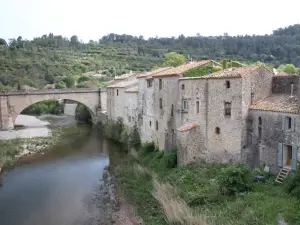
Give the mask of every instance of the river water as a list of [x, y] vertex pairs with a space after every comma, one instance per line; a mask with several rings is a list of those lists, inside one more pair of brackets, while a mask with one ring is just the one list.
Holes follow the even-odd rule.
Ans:
[[[2, 178], [2, 187], [0, 187], [0, 225], [83, 225], [105, 224], [104, 223], [99, 212], [99, 205], [105, 205], [105, 201], [99, 194], [99, 188], [103, 182], [102, 179], [104, 170], [109, 164], [109, 160], [108, 151], [115, 147], [113, 144], [102, 138], [97, 134], [93, 132], [88, 132], [85, 136], [68, 137], [64, 142], [55, 147], [52, 151], [27, 158], [21, 161], [17, 167], [5, 174]], [[98, 196], [96, 200], [94, 196]]]

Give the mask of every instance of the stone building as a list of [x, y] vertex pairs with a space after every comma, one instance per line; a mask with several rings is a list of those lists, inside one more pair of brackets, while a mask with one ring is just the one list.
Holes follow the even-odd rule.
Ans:
[[[208, 162], [226, 163], [229, 162], [239, 162], [245, 158], [242, 153], [242, 149], [245, 148], [246, 138], [247, 140], [246, 123], [250, 107], [253, 102], [265, 98], [270, 95], [273, 73], [264, 67], [255, 67], [232, 68], [208, 75], [199, 77], [188, 78], [180, 78], [178, 88], [178, 98], [177, 107], [179, 110], [177, 116], [177, 144], [178, 148], [179, 164], [183, 164], [202, 159]], [[193, 143], [185, 138], [195, 136]]]
[[115, 120], [119, 117], [123, 118], [125, 125], [133, 126], [136, 122], [137, 116], [137, 92], [138, 94], [137, 86], [138, 84], [136, 79], [132, 79], [127, 81], [122, 81], [114, 84], [107, 87], [107, 107], [108, 119]]
[[153, 79], [152, 75], [170, 69], [170, 67], [164, 67], [166, 68], [161, 68], [154, 71], [141, 74], [137, 76], [138, 80], [138, 126], [140, 133], [142, 143], [143, 142], [150, 142], [154, 140], [155, 127], [154, 108], [154, 94]]
[[299, 99], [300, 95], [299, 82], [299, 77], [295, 76], [275, 76], [272, 81], [271, 95], [258, 101], [251, 105], [247, 122], [248, 123], [247, 128], [248, 133], [246, 153], [247, 152], [247, 162], [254, 167], [262, 167], [267, 166], [271, 172], [276, 172], [283, 167], [289, 169], [297, 169], [297, 162], [300, 158], [299, 152], [298, 150], [300, 142], [300, 122], [299, 111], [300, 103]]
[[143, 76], [139, 76], [139, 101], [138, 105], [139, 111], [139, 120], [143, 121], [140, 123], [142, 140], [149, 141], [153, 141], [158, 148], [162, 150], [168, 150], [176, 147], [176, 105], [178, 98], [178, 86], [179, 78], [184, 76], [184, 73], [193, 69], [210, 66], [215, 66], [218, 64], [211, 60], [204, 60], [206, 61], [192, 62], [178, 67], [166, 68], [161, 68], [160, 71], [154, 71], [154, 73]]
[[183, 165], [200, 160], [217, 163], [246, 162], [253, 167], [266, 166], [273, 172], [277, 172], [282, 167], [293, 169], [297, 168], [297, 161], [300, 157], [298, 150], [300, 139], [298, 129], [300, 129], [299, 107], [300, 87], [299, 78], [294, 76], [278, 76], [263, 66], [250, 66], [226, 69], [218, 72], [208, 71], [207, 75], [195, 77], [187, 77], [188, 72], [196, 68], [209, 68], [216, 63], [211, 60], [193, 62], [177, 67], [168, 67], [136, 75], [127, 75], [107, 87], [107, 106], [109, 119], [115, 120], [119, 117], [123, 118], [125, 124], [131, 127], [137, 124], [142, 142], [154, 142], [157, 147], [162, 150], [168, 150], [176, 147], [178, 151], [178, 159], [179, 165]]

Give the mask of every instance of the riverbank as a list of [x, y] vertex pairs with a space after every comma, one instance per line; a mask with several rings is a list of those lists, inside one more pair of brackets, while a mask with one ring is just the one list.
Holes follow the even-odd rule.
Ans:
[[[79, 127], [75, 126], [71, 126], [61, 127], [56, 124], [50, 124], [49, 121], [53, 118], [45, 117], [40, 118], [48, 121], [42, 121], [32, 116], [23, 116], [26, 120], [25, 121], [25, 126], [23, 120], [22, 124], [25, 128], [20, 130], [6, 131], [1, 131], [0, 150], [0, 166], [2, 172], [6, 171], [16, 165], [18, 161], [27, 156], [37, 154], [42, 154], [46, 151], [49, 151], [55, 147], [55, 145], [68, 140], [75, 135], [81, 135], [89, 131], [89, 129], [85, 129], [84, 126]], [[54, 117], [55, 121], [58, 122], [58, 120], [65, 119], [65, 117], [60, 118]], [[69, 122], [62, 121], [63, 125], [67, 123], [73, 125]], [[46, 127], [46, 125], [50, 126], [51, 128]]]
[[[283, 186], [275, 184], [275, 177], [265, 174], [267, 180], [263, 183], [257, 183], [253, 182], [253, 177], [262, 172], [254, 171], [249, 171], [248, 184], [252, 187], [247, 191], [243, 191], [230, 194], [223, 192], [224, 188], [220, 186], [217, 182], [220, 176], [220, 171], [233, 171], [232, 173], [239, 173], [239, 167], [234, 165], [220, 165], [210, 164], [192, 165], [180, 168], [173, 168], [167, 165], [168, 160], [164, 153], [153, 150], [149, 150], [142, 149], [137, 152], [134, 151], [122, 158], [112, 169], [116, 177], [117, 183], [120, 189], [121, 196], [125, 198], [127, 202], [135, 207], [144, 224], [190, 224], [197, 225], [226, 224], [235, 224], [239, 225], [250, 224], [260, 225], [285, 224], [284, 220], [289, 224], [299, 224], [300, 218], [300, 201], [285, 192]], [[241, 176], [234, 176], [239, 177], [237, 181], [240, 182]]]

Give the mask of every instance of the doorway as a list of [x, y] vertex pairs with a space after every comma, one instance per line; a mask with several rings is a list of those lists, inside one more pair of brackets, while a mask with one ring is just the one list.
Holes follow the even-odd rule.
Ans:
[[292, 165], [292, 146], [290, 145], [285, 145], [284, 148], [284, 154], [283, 152], [284, 160], [284, 166], [287, 167], [291, 167]]

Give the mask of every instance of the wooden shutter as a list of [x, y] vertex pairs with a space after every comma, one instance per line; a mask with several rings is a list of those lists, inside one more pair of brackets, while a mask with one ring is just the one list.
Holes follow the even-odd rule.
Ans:
[[295, 119], [293, 118], [291, 118], [291, 131], [294, 132], [295, 130]]
[[292, 169], [295, 170], [296, 170], [297, 164], [297, 148], [294, 144], [292, 147]]
[[282, 143], [278, 143], [278, 152], [277, 156], [278, 160], [278, 163], [277, 163], [279, 167], [282, 167], [283, 165], [283, 144]]
[[285, 125], [286, 117], [284, 115], [282, 118], [282, 130], [285, 130]]

